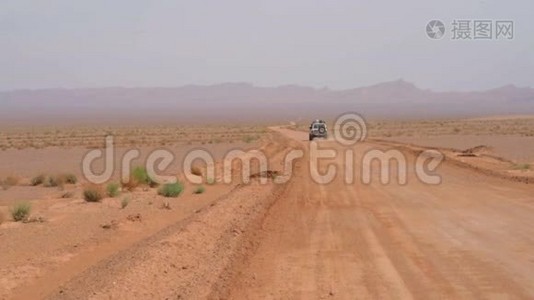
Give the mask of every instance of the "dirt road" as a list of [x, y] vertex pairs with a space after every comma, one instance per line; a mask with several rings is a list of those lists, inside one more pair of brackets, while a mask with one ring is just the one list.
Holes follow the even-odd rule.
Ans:
[[530, 185], [495, 178], [445, 162], [437, 170], [443, 181], [438, 185], [425, 184], [417, 179], [413, 169], [415, 154], [407, 153], [407, 181], [405, 185], [398, 184], [394, 165], [390, 184], [382, 184], [378, 178], [378, 165], [371, 164], [374, 175], [370, 184], [363, 184], [361, 178], [362, 158], [366, 151], [373, 149], [387, 150], [388, 146], [364, 142], [351, 148], [354, 152], [354, 184], [346, 184], [344, 180], [345, 148], [331, 140], [317, 142], [321, 149], [331, 148], [338, 152], [337, 158], [320, 160], [319, 171], [324, 172], [328, 166], [338, 167], [338, 176], [329, 184], [318, 184], [309, 176], [309, 144], [306, 133], [278, 128], [278, 136], [270, 144], [279, 162], [287, 149], [298, 147], [304, 149], [305, 157], [296, 162], [292, 179], [284, 186], [254, 184], [240, 187], [202, 211], [179, 223], [174, 224], [146, 239], [101, 261], [66, 282], [59, 282], [54, 292], [47, 296], [52, 299], [133, 299], [203, 299], [324, 299], [533, 299], [534, 292], [534, 188]]
[[[398, 185], [395, 180], [385, 186], [376, 178], [368, 185], [362, 184], [359, 171], [362, 167], [360, 158], [367, 150], [388, 148], [364, 143], [355, 146], [355, 184], [346, 185], [341, 175], [328, 185], [317, 184], [310, 178], [306, 161], [300, 163], [296, 177], [290, 184], [287, 195], [275, 204], [264, 224], [265, 233], [258, 249], [230, 290], [230, 299], [309, 299], [320, 298], [347, 299], [411, 299], [487, 299], [534, 298], [534, 191], [532, 186], [505, 181], [443, 163], [437, 172], [442, 178], [441, 185], [428, 185], [417, 180], [410, 166], [414, 163], [414, 155], [408, 155], [407, 185]], [[343, 163], [342, 148], [334, 142], [326, 141], [319, 147], [337, 149], [339, 154], [336, 160], [323, 160], [321, 168], [331, 163], [340, 168]], [[307, 145], [305, 133], [281, 129], [282, 133]]]

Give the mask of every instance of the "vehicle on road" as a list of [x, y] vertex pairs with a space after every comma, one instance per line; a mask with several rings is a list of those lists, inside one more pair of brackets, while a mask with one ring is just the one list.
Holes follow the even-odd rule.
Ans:
[[327, 127], [325, 121], [321, 120], [314, 120], [311, 124], [309, 128], [309, 140], [312, 141], [313, 139], [318, 137], [327, 139], [328, 135], [328, 132]]

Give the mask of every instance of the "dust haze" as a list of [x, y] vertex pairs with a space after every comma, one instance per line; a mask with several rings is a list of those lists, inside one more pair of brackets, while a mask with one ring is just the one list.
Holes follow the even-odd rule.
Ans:
[[55, 1], [3, 0], [0, 18], [0, 299], [502, 299], [534, 299], [534, 42], [533, 1], [372, 1], [137, 1]]

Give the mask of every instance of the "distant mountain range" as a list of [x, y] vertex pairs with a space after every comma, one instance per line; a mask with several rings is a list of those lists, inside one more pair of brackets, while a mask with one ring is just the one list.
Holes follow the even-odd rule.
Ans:
[[196, 122], [259, 121], [285, 121], [314, 118], [330, 118], [341, 113], [349, 111], [357, 112], [369, 118], [415, 118], [460, 117], [534, 113], [534, 88], [521, 88], [511, 85], [485, 91], [461, 92], [437, 92], [417, 88], [414, 84], [401, 80], [365, 87], [343, 90], [319, 89], [301, 86], [259, 87], [244, 83], [230, 83], [207, 86], [192, 85], [180, 87], [130, 88], [50, 89], [0, 92], [0, 122], [18, 125], [28, 123], [53, 123], [76, 122], [86, 123], [163, 122], [179, 122], [192, 123]]

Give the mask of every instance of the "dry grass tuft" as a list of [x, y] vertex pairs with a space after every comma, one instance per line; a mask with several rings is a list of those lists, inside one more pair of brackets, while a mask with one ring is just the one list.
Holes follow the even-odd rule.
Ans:
[[108, 196], [113, 198], [118, 196], [120, 193], [120, 188], [119, 184], [115, 183], [109, 183], [106, 187], [106, 191]]
[[22, 221], [27, 220], [31, 211], [31, 204], [26, 202], [16, 204], [14, 207], [11, 208], [11, 215], [14, 221], [19, 222], [17, 221]]
[[68, 184], [76, 184], [78, 181], [77, 177], [73, 174], [64, 174], [60, 176], [64, 182]]
[[30, 184], [32, 186], [37, 186], [41, 184], [45, 181], [46, 176], [43, 174], [39, 174], [31, 179]]
[[64, 185], [64, 178], [61, 176], [48, 176], [44, 179], [43, 184], [43, 186], [46, 187], [58, 187], [62, 188]]
[[83, 192], [84, 200], [87, 202], [100, 202], [104, 197], [105, 193], [103, 187], [99, 185], [90, 185], [85, 188]]

